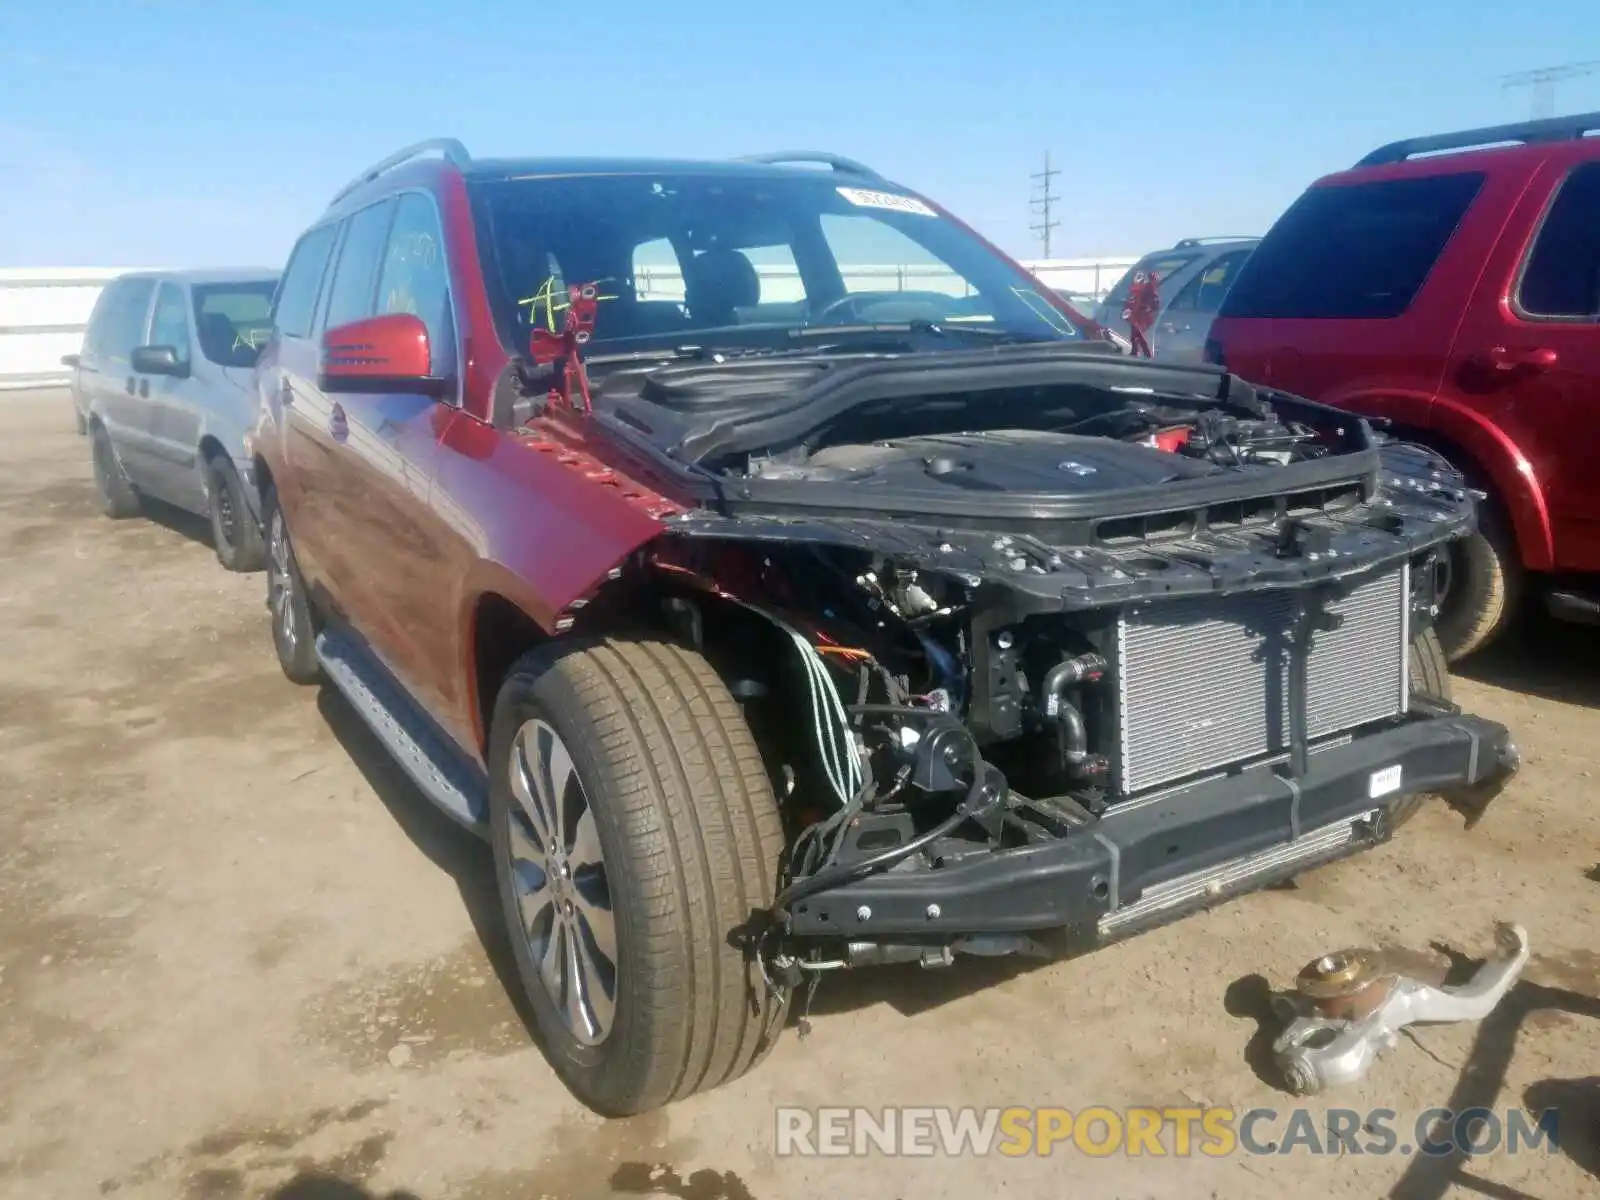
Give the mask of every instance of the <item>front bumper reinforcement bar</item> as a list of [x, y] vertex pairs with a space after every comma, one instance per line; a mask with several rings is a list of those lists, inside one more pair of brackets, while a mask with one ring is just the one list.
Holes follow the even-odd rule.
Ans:
[[1453, 714], [1415, 719], [1315, 753], [1303, 773], [1293, 778], [1280, 766], [1259, 766], [1116, 808], [1082, 830], [1045, 844], [968, 854], [937, 867], [915, 858], [884, 872], [809, 896], [793, 908], [791, 931], [796, 936], [866, 940], [888, 938], [939, 941], [966, 934], [1069, 929], [1092, 941], [1113, 940], [1389, 839], [1393, 807], [1415, 792], [1497, 791], [1521, 763], [1505, 727], [1479, 717]]

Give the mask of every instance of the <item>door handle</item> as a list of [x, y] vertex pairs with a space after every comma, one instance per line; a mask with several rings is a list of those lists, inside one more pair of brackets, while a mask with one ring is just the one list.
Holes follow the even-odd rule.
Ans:
[[1497, 371], [1510, 371], [1522, 368], [1538, 371], [1546, 371], [1555, 367], [1558, 361], [1558, 351], [1549, 347], [1515, 347], [1495, 346], [1488, 351], [1486, 357], [1491, 368]]
[[136, 382], [135, 377], [129, 376], [126, 381], [125, 388], [127, 394], [134, 395], [136, 390]]
[[349, 430], [348, 421], [345, 411], [339, 403], [335, 402], [332, 406], [328, 420], [328, 430], [333, 439], [342, 441], [348, 436]]
[[148, 398], [149, 394], [149, 383], [148, 379], [141, 379], [139, 382], [139, 394], [141, 398]]

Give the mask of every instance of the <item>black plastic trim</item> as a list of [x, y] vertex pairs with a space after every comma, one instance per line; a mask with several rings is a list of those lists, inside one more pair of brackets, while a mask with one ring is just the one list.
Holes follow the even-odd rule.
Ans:
[[[1072, 929], [1091, 934], [1102, 916], [1133, 904], [1151, 887], [1289, 843], [1296, 835], [1361, 818], [1374, 810], [1390, 811], [1408, 795], [1503, 783], [1520, 761], [1505, 727], [1474, 715], [1413, 720], [1316, 754], [1305, 774], [1292, 783], [1267, 765], [1114, 809], [1092, 827], [1050, 843], [971, 855], [940, 868], [902, 869], [873, 876], [808, 898], [792, 911], [792, 931], [796, 936], [865, 939], [890, 937], [949, 938], [960, 934]], [[1397, 765], [1402, 768], [1402, 787], [1377, 799], [1369, 795], [1373, 771]], [[1337, 857], [1389, 837], [1388, 821], [1382, 821], [1366, 835], [1331, 855]], [[1166, 919], [1202, 905], [1204, 900], [1162, 915]], [[1265, 874], [1237, 893], [1272, 881]]]

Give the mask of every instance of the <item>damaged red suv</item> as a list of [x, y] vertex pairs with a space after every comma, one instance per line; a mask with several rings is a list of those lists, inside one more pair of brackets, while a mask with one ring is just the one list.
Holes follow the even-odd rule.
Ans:
[[846, 158], [803, 154], [734, 162], [474, 160], [455, 142], [430, 142], [365, 171], [298, 242], [283, 277], [256, 377], [263, 409], [253, 448], [268, 530], [271, 633], [286, 674], [336, 686], [432, 802], [488, 838], [520, 980], [552, 1064], [580, 1097], [603, 1112], [635, 1112], [722, 1083], [749, 1068], [832, 970], [897, 961], [945, 967], [962, 954], [1040, 954], [1126, 935], [1386, 839], [1428, 791], [1499, 784], [1518, 762], [1506, 729], [1456, 709], [1429, 612], [1434, 562], [1473, 527], [1462, 478], [1426, 448], [1378, 441], [1359, 419], [1219, 372], [1124, 358], [1035, 278], [930, 201]]
[[1600, 623], [1600, 318], [1600, 136], [1600, 112], [1402, 141], [1376, 149], [1352, 169], [1320, 179], [1280, 218], [1245, 266], [1211, 329], [1208, 357], [1253, 381], [1297, 392], [1387, 423], [1393, 434], [1440, 450], [1484, 494], [1478, 531], [1441, 558], [1437, 582], [1440, 636], [1451, 659], [1484, 647], [1507, 625], [1530, 578], [1538, 584], [1554, 616]]

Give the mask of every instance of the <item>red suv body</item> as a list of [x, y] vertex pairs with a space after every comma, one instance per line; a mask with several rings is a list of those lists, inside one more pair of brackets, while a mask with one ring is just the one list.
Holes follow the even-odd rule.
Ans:
[[1397, 437], [1428, 442], [1460, 467], [1489, 496], [1480, 509], [1481, 535], [1458, 550], [1439, 627], [1453, 658], [1486, 644], [1510, 617], [1524, 572], [1569, 576], [1551, 596], [1557, 614], [1582, 618], [1598, 613], [1587, 576], [1600, 568], [1600, 357], [1600, 137], [1600, 113], [1393, 143], [1372, 153], [1353, 168], [1319, 180], [1281, 217], [1244, 269], [1213, 326], [1208, 357], [1248, 379], [1391, 422]]

